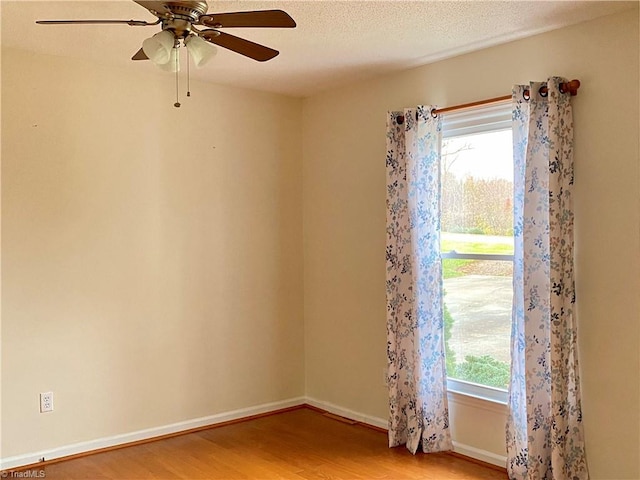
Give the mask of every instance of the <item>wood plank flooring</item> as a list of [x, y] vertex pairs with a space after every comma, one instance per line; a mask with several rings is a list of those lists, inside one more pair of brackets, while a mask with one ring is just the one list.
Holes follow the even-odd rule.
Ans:
[[291, 411], [147, 443], [90, 455], [42, 467], [47, 480], [60, 479], [163, 479], [296, 479], [300, 480], [357, 479], [379, 479], [470, 480], [507, 479], [506, 472], [472, 462], [450, 454], [411, 455], [404, 447], [388, 449], [386, 434], [358, 424], [352, 425], [338, 421], [312, 409], [301, 408]]

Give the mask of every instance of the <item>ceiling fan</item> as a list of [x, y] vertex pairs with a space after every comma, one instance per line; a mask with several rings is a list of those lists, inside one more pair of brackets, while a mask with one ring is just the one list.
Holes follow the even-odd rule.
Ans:
[[172, 58], [171, 52], [179, 46], [181, 40], [193, 55], [196, 63], [206, 55], [206, 42], [222, 47], [261, 62], [269, 60], [278, 55], [279, 51], [221, 31], [220, 28], [237, 28], [241, 27], [262, 28], [295, 28], [297, 23], [283, 10], [268, 10], [222, 13], [207, 13], [208, 5], [206, 1], [133, 1], [145, 8], [158, 19], [154, 23], [140, 20], [38, 20], [37, 24], [126, 24], [130, 26], [144, 26], [161, 25], [162, 31], [143, 42], [143, 47], [133, 55], [132, 60], [150, 60], [157, 64], [168, 64]]

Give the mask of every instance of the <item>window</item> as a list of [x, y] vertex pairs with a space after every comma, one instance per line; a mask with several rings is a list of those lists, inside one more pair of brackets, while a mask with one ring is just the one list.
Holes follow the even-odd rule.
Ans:
[[506, 391], [509, 379], [513, 260], [513, 168], [510, 101], [497, 104], [444, 115], [441, 161], [441, 242], [444, 294], [445, 338], [449, 384], [450, 390], [506, 402]]

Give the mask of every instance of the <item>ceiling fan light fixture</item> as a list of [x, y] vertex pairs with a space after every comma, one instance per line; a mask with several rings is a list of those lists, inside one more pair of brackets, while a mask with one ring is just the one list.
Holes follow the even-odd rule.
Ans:
[[157, 65], [160, 69], [165, 71], [174, 73], [180, 70], [179, 60], [179, 56], [178, 47], [171, 48], [171, 51], [169, 57], [169, 61], [162, 64]]
[[149, 59], [156, 65], [165, 65], [171, 61], [174, 48], [174, 37], [173, 33], [167, 30], [164, 30], [143, 41], [142, 49]]
[[189, 35], [184, 42], [186, 47], [196, 67], [202, 67], [212, 59], [217, 53], [217, 48], [212, 44], [196, 35]]

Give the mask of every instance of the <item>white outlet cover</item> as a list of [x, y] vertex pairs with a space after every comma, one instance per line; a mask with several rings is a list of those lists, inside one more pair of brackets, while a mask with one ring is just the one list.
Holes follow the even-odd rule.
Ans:
[[53, 401], [53, 392], [46, 392], [40, 394], [40, 413], [50, 412], [54, 410]]

